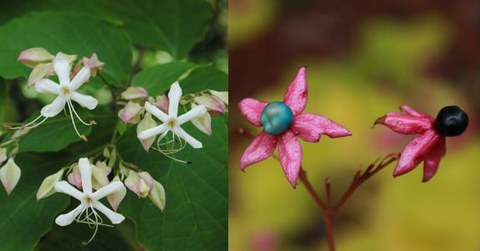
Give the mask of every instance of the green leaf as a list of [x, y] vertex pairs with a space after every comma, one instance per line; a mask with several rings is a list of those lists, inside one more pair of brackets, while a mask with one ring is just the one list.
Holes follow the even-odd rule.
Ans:
[[145, 0], [141, 1], [127, 0], [121, 0], [113, 2], [101, 2], [106, 12], [110, 12], [113, 16], [118, 18], [124, 23], [124, 27], [128, 32], [135, 43], [138, 44], [169, 52], [175, 59], [185, 59], [195, 44], [201, 41], [209, 27], [209, 23], [212, 16], [212, 8], [208, 1], [202, 0]]
[[4, 190], [0, 191], [0, 222], [0, 250], [33, 250], [40, 237], [50, 229], [54, 221], [54, 218], [67, 207], [69, 200], [66, 196], [53, 196], [37, 201], [36, 198], [36, 192], [44, 177], [57, 171], [67, 163], [63, 160], [60, 160], [58, 155], [19, 154], [15, 159], [22, 171], [21, 179], [11, 194], [7, 196]]
[[[135, 241], [135, 236], [133, 223], [127, 220], [118, 225], [114, 225], [114, 227], [106, 227], [100, 226], [97, 233], [92, 241], [86, 245], [83, 243], [90, 239], [94, 230], [89, 228], [88, 225], [75, 223], [64, 227], [59, 226], [55, 224], [52, 229], [40, 242], [37, 246], [38, 250], [59, 251], [69, 250], [70, 251], [82, 251], [86, 250], [93, 251], [131, 251], [140, 250]], [[74, 199], [73, 206], [77, 206], [79, 202]], [[68, 212], [69, 208], [64, 211]]]
[[[62, 113], [53, 118], [50, 118], [38, 127], [31, 129], [20, 141], [20, 145], [19, 152], [45, 152], [58, 151], [65, 148], [72, 143], [80, 141], [85, 144], [75, 132], [69, 115], [68, 115]], [[79, 111], [79, 114], [84, 121], [88, 121], [95, 120], [97, 124], [111, 123], [112, 120], [117, 118], [106, 109], [98, 108], [93, 113], [84, 111], [84, 110]], [[92, 130], [97, 130], [96, 126], [91, 127], [89, 126], [85, 126], [76, 120], [77, 128], [80, 130], [78, 131], [88, 137]], [[111, 131], [106, 130], [106, 132], [111, 134]], [[39, 116], [37, 114], [33, 117]]]
[[92, 53], [96, 53], [101, 61], [105, 63], [102, 73], [109, 82], [117, 86], [125, 86], [127, 83], [132, 60], [130, 39], [122, 31], [107, 23], [91, 16], [78, 14], [74, 15], [52, 12], [42, 12], [25, 16], [21, 18], [15, 19], [0, 28], [0, 56], [0, 76], [7, 78], [14, 78], [22, 76], [27, 77], [32, 70], [16, 60], [21, 51], [33, 47], [44, 47], [53, 54], [60, 52], [89, 57]]
[[228, 91], [228, 79], [227, 75], [223, 72], [219, 70], [212, 67], [199, 67], [190, 72], [190, 74], [181, 82], [184, 93], [192, 93], [204, 90], [209, 89], [220, 91]]
[[140, 86], [146, 89], [150, 96], [155, 96], [163, 93], [167, 91], [172, 83], [178, 80], [183, 76], [197, 66], [193, 63], [185, 62], [174, 62], [166, 64], [158, 65], [146, 69], [136, 75], [132, 80], [132, 86]]
[[136, 137], [136, 133], [134, 128], [127, 131], [118, 144], [118, 148], [122, 157], [136, 164], [142, 169], [148, 172], [165, 187], [166, 195], [166, 207], [163, 213], [147, 199], [140, 199], [128, 192], [125, 200], [120, 207], [120, 211], [136, 222], [138, 239], [148, 250], [227, 250], [227, 173], [228, 143], [227, 134], [228, 130], [225, 117], [214, 117], [212, 123], [213, 135], [209, 137], [202, 134], [190, 124], [185, 126], [185, 130], [203, 143], [204, 149], [193, 149], [188, 147], [174, 157], [181, 159], [191, 161], [191, 164], [183, 164], [172, 160], [155, 151], [145, 152]]
[[172, 63], [159, 65], [152, 67], [146, 69], [135, 76], [132, 81], [132, 86], [140, 86], [146, 89], [151, 97], [167, 92], [173, 82], [179, 80], [184, 94], [197, 92], [202, 90], [211, 89], [221, 91], [226, 91], [228, 88], [228, 78], [225, 73], [212, 67], [208, 67], [198, 66], [192, 63], [186, 62], [174, 62]]
[[5, 121], [4, 118], [5, 118], [7, 98], [8, 98], [7, 93], [7, 86], [5, 83], [4, 79], [0, 78], [0, 121]]

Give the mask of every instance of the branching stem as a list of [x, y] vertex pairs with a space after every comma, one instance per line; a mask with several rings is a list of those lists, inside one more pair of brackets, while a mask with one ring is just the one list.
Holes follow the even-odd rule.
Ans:
[[[387, 166], [396, 161], [399, 157], [399, 153], [393, 153], [382, 158], [378, 158], [376, 161], [369, 165], [365, 171], [359, 170], [356, 172], [349, 186], [342, 195], [338, 201], [334, 203], [332, 200], [332, 182], [330, 178], [326, 178], [324, 183], [325, 189], [325, 203], [321, 198], [312, 185], [308, 178], [306, 171], [301, 166], [299, 174], [299, 178], [301, 182], [305, 187], [319, 209], [321, 216], [325, 223], [325, 229], [327, 237], [328, 245], [330, 251], [335, 251], [334, 226], [334, 222], [342, 207], [354, 193], [357, 189], [362, 184]], [[240, 134], [251, 141], [254, 139], [254, 136], [250, 133], [242, 129], [239, 129]], [[274, 155], [272, 156], [278, 160], [278, 156]]]

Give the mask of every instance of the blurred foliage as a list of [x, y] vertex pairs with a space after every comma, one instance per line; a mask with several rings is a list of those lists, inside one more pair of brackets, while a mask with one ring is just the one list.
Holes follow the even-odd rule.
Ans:
[[[361, 187], [347, 203], [336, 223], [336, 240], [338, 250], [478, 250], [480, 207], [478, 203], [479, 175], [477, 167], [480, 162], [478, 130], [478, 116], [471, 100], [466, 99], [463, 90], [445, 78], [433, 78], [425, 73], [425, 68], [432, 60], [445, 54], [452, 39], [452, 28], [441, 15], [426, 15], [401, 21], [384, 16], [377, 16], [370, 18], [359, 26], [354, 48], [351, 52], [324, 58], [313, 55], [299, 57], [289, 63], [288, 70], [281, 73], [280, 80], [269, 85], [234, 83], [250, 89], [251, 96], [264, 101], [280, 100], [299, 66], [307, 65], [307, 78], [309, 85], [309, 98], [306, 111], [323, 115], [347, 127], [353, 133], [353, 137], [334, 139], [323, 137], [318, 144], [302, 142], [303, 152], [303, 166], [319, 194], [324, 194], [323, 182], [326, 177], [332, 178], [334, 198], [340, 196], [349, 184], [356, 170], [365, 168], [377, 158], [393, 152], [400, 152], [412, 136], [400, 135], [380, 126], [371, 129], [374, 120], [388, 112], [398, 111], [400, 105], [407, 104], [434, 117], [442, 106], [457, 104], [470, 115], [470, 126], [461, 137], [447, 139], [447, 154], [442, 160], [436, 176], [429, 183], [421, 183], [423, 165], [406, 175], [392, 179], [393, 165], [378, 174]], [[323, 223], [315, 205], [301, 184], [295, 189], [291, 189], [278, 162], [272, 158], [248, 168], [244, 173], [238, 168], [240, 155], [250, 142], [238, 136], [231, 148], [230, 168], [229, 242], [230, 250], [252, 250], [257, 251], [280, 250], [327, 250]], [[232, 133], [243, 127], [256, 135], [260, 129], [248, 124], [239, 113], [232, 113], [231, 124]], [[236, 1], [250, 6], [249, 10], [240, 10], [231, 16], [231, 23], [244, 21], [236, 14], [250, 11], [254, 13], [263, 11], [248, 1]], [[242, 43], [248, 40], [255, 40], [257, 27], [250, 26], [239, 29], [251, 30], [250, 37], [242, 37]], [[230, 39], [236, 39], [236, 30], [232, 29]], [[244, 99], [234, 92], [232, 99]], [[275, 7], [263, 13], [267, 16]], [[252, 41], [251, 48], [258, 49]]]

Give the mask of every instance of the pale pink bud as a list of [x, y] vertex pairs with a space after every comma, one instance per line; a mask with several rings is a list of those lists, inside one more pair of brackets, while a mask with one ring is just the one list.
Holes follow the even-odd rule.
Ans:
[[131, 100], [143, 98], [147, 98], [148, 97], [148, 93], [144, 88], [140, 87], [128, 87], [125, 91], [121, 93], [121, 98], [127, 100]]
[[210, 93], [214, 96], [220, 99], [221, 101], [227, 105], [228, 105], [228, 91], [224, 91], [222, 92], [213, 90], [209, 90]]
[[128, 176], [125, 180], [124, 182], [125, 186], [126, 186], [139, 197], [142, 198], [148, 196], [153, 187], [153, 178], [146, 172], [139, 172], [139, 173], [132, 171], [130, 171]]
[[211, 111], [215, 113], [224, 113], [225, 111], [225, 105], [223, 101], [217, 97], [209, 94], [204, 94], [202, 95], [194, 98], [195, 103], [199, 105], [203, 105], [208, 109], [206, 110]]
[[7, 149], [3, 148], [0, 148], [0, 164], [2, 164], [6, 159], [7, 161]]
[[85, 67], [89, 67], [91, 70], [91, 76], [96, 76], [97, 71], [102, 70], [104, 65], [104, 63], [98, 60], [97, 54], [93, 53], [90, 58], [83, 57], [82, 62]]
[[59, 181], [60, 181], [63, 175], [65, 169], [61, 169], [61, 170], [53, 174], [46, 177], [42, 182], [37, 192], [36, 196], [37, 200], [39, 200], [43, 198], [45, 198], [55, 193], [55, 184]]
[[[121, 202], [124, 198], [126, 194], [126, 189], [123, 185], [122, 187], [123, 188], [107, 196], [107, 199], [113, 210], [117, 211], [118, 208]], [[121, 181], [119, 177], [117, 175], [112, 181], [112, 182], [117, 181]]]
[[[196, 128], [197, 128], [204, 133], [210, 136], [211, 136], [212, 132], [211, 127], [211, 115], [207, 112], [203, 114], [204, 115], [192, 119], [191, 121]], [[192, 104], [192, 109], [197, 106], [193, 102]]]
[[123, 108], [118, 112], [118, 116], [124, 123], [133, 124], [138, 123], [140, 119], [140, 113], [142, 109], [142, 107], [137, 103], [135, 103], [131, 101], [129, 101], [124, 108]]
[[76, 163], [72, 165], [71, 171], [67, 177], [68, 182], [75, 186], [79, 189], [82, 187], [82, 184], [80, 170], [77, 163]]
[[160, 109], [161, 110], [166, 113], [168, 113], [169, 101], [167, 95], [163, 94], [162, 95], [156, 96], [154, 100], [154, 98], [149, 97], [148, 101], [153, 105]]
[[[148, 129], [152, 128], [156, 126], [156, 122], [155, 121], [152, 117], [150, 113], [145, 113], [145, 115], [143, 119], [140, 122], [137, 127], [137, 134]], [[143, 147], [147, 152], [154, 142], [156, 137], [154, 136], [147, 139], [141, 140], [140, 141]]]
[[29, 87], [33, 86], [37, 81], [43, 78], [51, 76], [54, 74], [53, 64], [51, 63], [41, 63], [37, 65], [36, 65], [30, 74], [27, 83]]
[[154, 180], [153, 181], [153, 187], [149, 195], [150, 200], [152, 201], [154, 205], [155, 205], [162, 211], [163, 211], [165, 207], [166, 201], [165, 191], [162, 185], [158, 182]]
[[111, 172], [111, 168], [107, 166], [105, 162], [101, 162], [99, 161], [94, 165], [92, 165], [92, 187], [96, 190], [100, 189], [100, 188], [109, 184], [108, 176]]
[[13, 158], [10, 158], [5, 165], [0, 168], [0, 180], [5, 188], [8, 196], [10, 194], [17, 184], [19, 180], [21, 175], [21, 171], [19, 167], [15, 163]]
[[45, 48], [39, 47], [35, 47], [22, 51], [20, 55], [18, 56], [17, 61], [19, 61], [28, 66], [32, 68], [36, 66], [37, 64], [41, 63], [45, 63], [50, 61], [54, 59], [54, 56], [48, 52]]
[[53, 60], [60, 60], [60, 59], [68, 61], [70, 64], [74, 61], [76, 60], [77, 56], [78, 55], [63, 54], [65, 53], [59, 52], [55, 55], [55, 59]]

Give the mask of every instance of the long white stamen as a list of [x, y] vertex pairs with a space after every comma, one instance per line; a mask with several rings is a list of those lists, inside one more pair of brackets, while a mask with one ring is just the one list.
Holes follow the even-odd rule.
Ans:
[[79, 133], [79, 132], [76, 126], [73, 116], [72, 110], [73, 108], [71, 107], [71, 103], [67, 102], [67, 104], [69, 111], [70, 115], [69, 113], [72, 123], [72, 124], [76, 133], [77, 133], [77, 135], [85, 141], [87, 141], [87, 139], [85, 135]]
[[[172, 155], [175, 154], [179, 152], [185, 148], [187, 144], [185, 140], [178, 135], [175, 128], [168, 130], [159, 136], [159, 137], [156, 142], [156, 147], [151, 148], [161, 153], [167, 157], [171, 159], [185, 164], [189, 162], [173, 157], [175, 156]], [[172, 134], [172, 138], [167, 140], [163, 142], [162, 141], [167, 135], [170, 131]], [[175, 143], [179, 141], [179, 145]]]
[[84, 244], [88, 244], [89, 243], [93, 240], [96, 235], [98, 231], [98, 227], [101, 226], [114, 227], [111, 225], [103, 223], [103, 219], [100, 214], [97, 213], [95, 209], [91, 206], [86, 206], [83, 210], [74, 220], [78, 223], [88, 224], [89, 228], [94, 229], [94, 231], [90, 239], [86, 242], [84, 242]]
[[[15, 130], [20, 129], [18, 130], [29, 129], [34, 128], [40, 125], [48, 119], [48, 117], [45, 117], [42, 115], [40, 115], [32, 121], [24, 125], [19, 126], [15, 127], [9, 127], [9, 129], [13, 129]], [[35, 122], [41, 118], [44, 117], [43, 120], [35, 124]]]
[[91, 125], [95, 124], [93, 121], [89, 123], [88, 123], [83, 120], [82, 119], [78, 114], [74, 108], [73, 104], [70, 98], [67, 98], [67, 101], [71, 107], [73, 111], [76, 116], [81, 122], [82, 123], [87, 126], [91, 126]]

